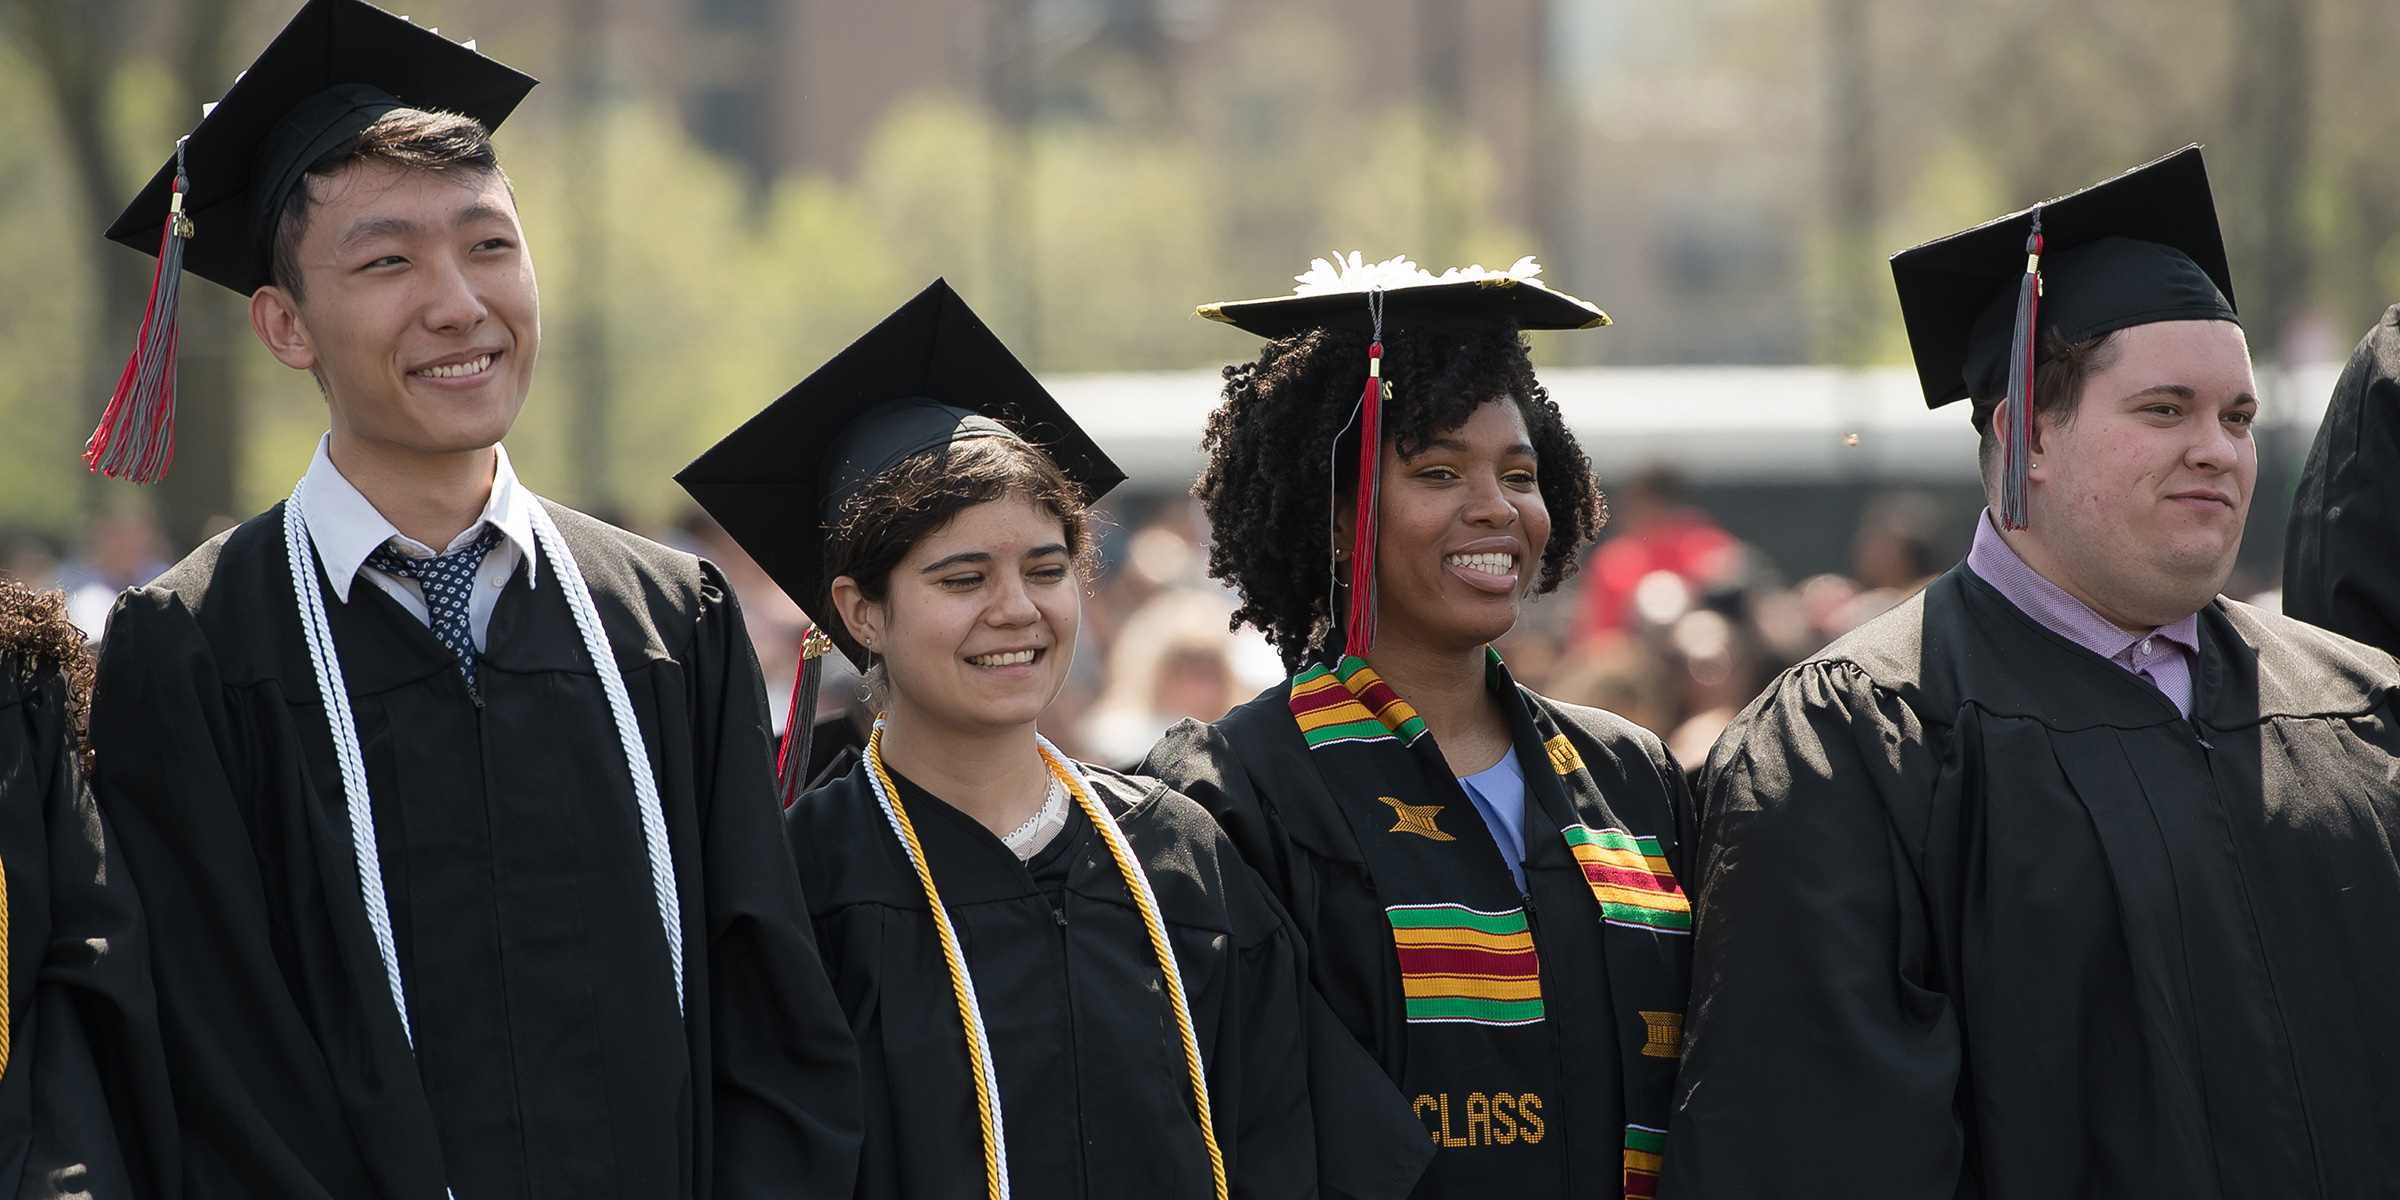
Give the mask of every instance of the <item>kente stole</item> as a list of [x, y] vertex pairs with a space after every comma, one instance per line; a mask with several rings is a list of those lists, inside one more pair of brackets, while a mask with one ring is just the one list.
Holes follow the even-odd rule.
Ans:
[[[1292, 679], [1288, 702], [1320, 775], [1358, 837], [1372, 888], [1384, 905], [1404, 991], [1407, 1041], [1402, 1086], [1440, 1150], [1419, 1186], [1418, 1195], [1589, 1195], [1594, 1176], [1615, 1177], [1629, 1199], [1654, 1195], [1679, 1055], [1692, 914], [1655, 837], [1637, 833], [1615, 816], [1575, 745], [1549, 714], [1516, 686], [1493, 653], [1487, 680], [1510, 713], [1515, 749], [1526, 771], [1526, 838], [1557, 838], [1566, 854], [1529, 845], [1522, 891], [1414, 709], [1358, 657], [1312, 667]], [[1613, 1041], [1620, 1068], [1624, 1127], [1594, 1128], [1605, 1100], [1589, 1091]]]

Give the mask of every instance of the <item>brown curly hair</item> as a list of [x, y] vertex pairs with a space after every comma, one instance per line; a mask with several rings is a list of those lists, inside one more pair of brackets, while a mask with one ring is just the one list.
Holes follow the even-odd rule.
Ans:
[[[1358, 433], [1350, 424], [1365, 382], [1369, 337], [1364, 333], [1319, 329], [1269, 342], [1257, 360], [1225, 368], [1224, 402], [1209, 417], [1203, 444], [1208, 462], [1194, 489], [1213, 527], [1208, 573], [1237, 587], [1241, 600], [1232, 622], [1253, 624], [1276, 646], [1288, 671], [1301, 669], [1313, 649], [1331, 638], [1336, 616], [1328, 610], [1329, 496], [1355, 493]], [[1392, 390], [1382, 418], [1388, 437], [1404, 457], [1418, 453], [1433, 439], [1463, 426], [1483, 403], [1505, 396], [1514, 402], [1526, 423], [1537, 456], [1538, 488], [1554, 522], [1534, 592], [1550, 593], [1569, 577], [1608, 515], [1584, 452], [1534, 373], [1526, 345], [1514, 327], [1409, 329], [1386, 338], [1382, 374]]]
[[37, 683], [46, 664], [56, 669], [65, 679], [69, 717], [80, 744], [88, 731], [89, 702], [94, 678], [94, 661], [82, 632], [67, 618], [67, 597], [63, 591], [37, 591], [13, 579], [0, 578], [0, 654], [13, 656], [20, 679], [29, 687]]

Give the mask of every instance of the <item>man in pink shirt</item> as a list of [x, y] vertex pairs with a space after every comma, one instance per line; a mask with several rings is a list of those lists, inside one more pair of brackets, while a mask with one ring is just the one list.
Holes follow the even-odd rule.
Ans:
[[2218, 596], [2235, 559], [2256, 480], [2255, 388], [2199, 150], [2196, 146], [2079, 193], [1895, 256], [1894, 272], [1928, 404], [1973, 400], [1989, 501], [1965, 563], [1781, 678], [1718, 741], [1702, 779], [1692, 999], [1661, 1194], [1679, 1197], [2367, 1197], [2400, 1188], [2400, 1024], [2387, 1016], [2400, 987], [2400, 729], [2391, 700], [2400, 669], [2385, 653]]

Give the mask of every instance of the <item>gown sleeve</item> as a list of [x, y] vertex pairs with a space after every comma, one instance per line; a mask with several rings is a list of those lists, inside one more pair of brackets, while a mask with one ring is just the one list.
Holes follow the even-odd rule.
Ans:
[[140, 912], [112, 837], [85, 784], [63, 676], [48, 662], [22, 673], [14, 656], [1, 654], [0, 717], [0, 854], [7, 858], [9, 1066], [0, 1083], [0, 1196], [48, 1197], [70, 1193], [100, 1200], [164, 1195], [173, 1171], [174, 1147]]
[[693, 649], [698, 768], [708, 928], [715, 1124], [713, 1196], [721, 1198], [773, 1197], [846, 1198], [852, 1193], [863, 1129], [857, 1051], [821, 960], [775, 801], [772, 745], [763, 682], [733, 594], [713, 566], [706, 566], [707, 590]]
[[1942, 990], [1913, 861], [1892, 814], [1925, 813], [1935, 788], [1935, 755], [1914, 713], [1850, 664], [1813, 662], [1791, 670], [1719, 740], [1702, 780], [1694, 985], [1660, 1195], [1687, 1200], [1762, 1196], [1835, 1198], [1855, 1195], [1865, 1179], [1878, 1197], [1947, 1199], [1957, 1194], [1968, 1152], [1959, 1111], [1963, 1050], [1956, 1007]]
[[2293, 504], [2286, 547], [2283, 611], [2288, 615], [2400, 655], [2400, 555], [2392, 551], [2400, 532], [2400, 306], [2393, 306], [2362, 341], [2340, 377], [2310, 453]]
[[[1236, 1200], [1303, 1200], [1316, 1194], [1312, 1184], [1317, 1174], [1311, 1129], [1303, 993], [1307, 990], [1298, 973], [1295, 940], [1287, 928], [1278, 927], [1268, 936], [1236, 952], [1241, 993], [1226, 1015], [1239, 1020], [1240, 1070], [1228, 1193]], [[1223, 1082], [1212, 1082], [1211, 1091], [1223, 1095]]]
[[1357, 1041], [1309, 979], [1307, 942], [1293, 922], [1292, 912], [1316, 914], [1321, 886], [1309, 853], [1295, 842], [1273, 808], [1259, 795], [1231, 743], [1218, 727], [1188, 720], [1171, 729], [1153, 749], [1140, 772], [1160, 778], [1208, 811], [1278, 906], [1289, 935], [1306, 1033], [1306, 1072], [1319, 1192], [1330, 1200], [1397, 1200], [1408, 1195], [1435, 1152], [1420, 1122], [1371, 1053]]

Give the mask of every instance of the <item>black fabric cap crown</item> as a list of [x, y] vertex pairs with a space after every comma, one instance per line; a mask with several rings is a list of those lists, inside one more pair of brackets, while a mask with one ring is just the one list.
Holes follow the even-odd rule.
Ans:
[[[2141, 324], [2186, 319], [2237, 320], [2230, 274], [2200, 148], [2195, 144], [2099, 184], [2039, 206], [2044, 242], [2035, 347], [2037, 362], [2048, 359], [2053, 333], [2069, 343]], [[1975, 397], [1996, 398], [2006, 394], [2018, 282], [2026, 270], [2026, 244], [2036, 209], [2028, 209], [1894, 255], [1891, 264], [1921, 385], [1929, 408]]]
[[[1612, 323], [1606, 313], [1594, 305], [1536, 282], [1500, 278], [1395, 287], [1385, 291], [1383, 327], [1392, 330], [1438, 325], [1549, 330], [1598, 328]], [[1198, 315], [1274, 340], [1321, 327], [1369, 334], [1373, 327], [1366, 291], [1348, 291], [1221, 302], [1197, 307]]]
[[[495, 130], [537, 82], [533, 78], [361, 0], [310, 0], [191, 132], [184, 157], [191, 190], [183, 209], [197, 227], [184, 252], [184, 269], [247, 296], [268, 282], [275, 221], [285, 200], [314, 161], [353, 140], [373, 121], [396, 109], [440, 110], [467, 116]], [[175, 172], [172, 156], [106, 233], [112, 241], [157, 254]]]
[[902, 459], [935, 447], [984, 437], [1015, 436], [1044, 449], [1067, 476], [1097, 500], [1126, 477], [944, 280], [936, 281], [679, 472], [676, 480], [858, 666], [865, 666], [865, 652], [850, 637], [831, 604], [827, 561], [831, 521], [844, 501]]

